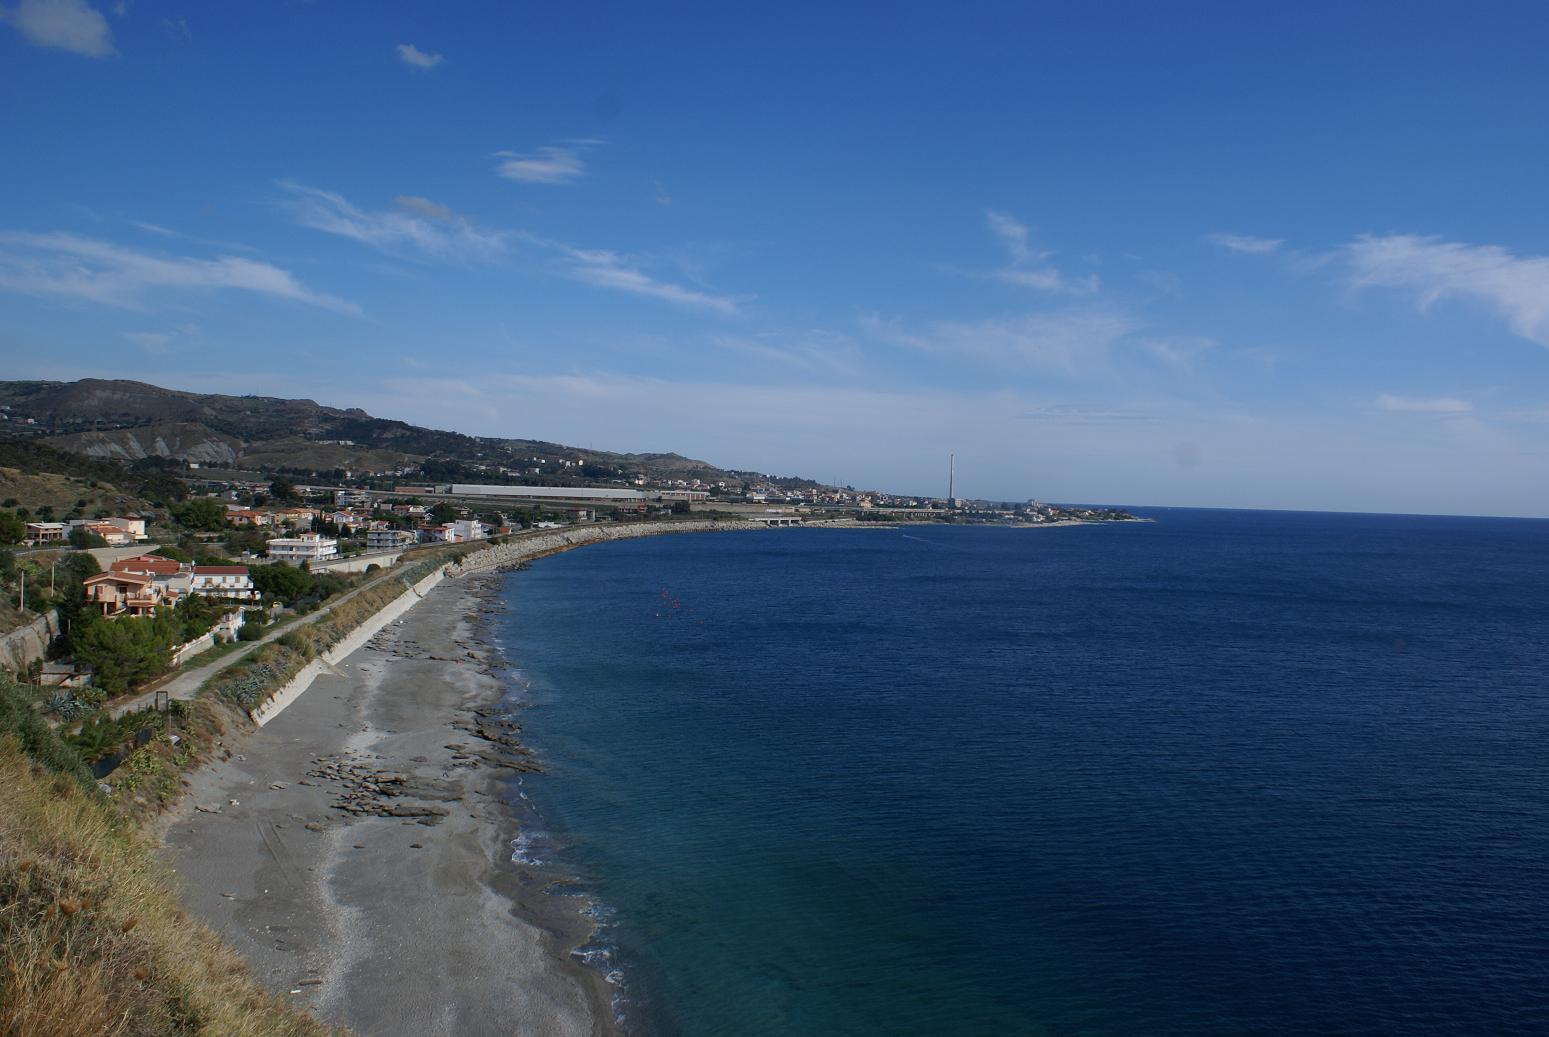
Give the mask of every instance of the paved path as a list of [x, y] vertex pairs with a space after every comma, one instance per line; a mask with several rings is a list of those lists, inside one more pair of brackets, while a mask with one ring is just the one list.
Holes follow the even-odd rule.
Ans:
[[108, 706], [108, 712], [114, 719], [126, 713], [153, 705], [158, 692], [165, 691], [172, 699], [190, 700], [195, 697], [200, 687], [214, 674], [239, 661], [258, 648], [292, 630], [324, 618], [335, 608], [359, 594], [397, 575], [394, 570], [387, 570], [366, 583], [298, 620], [276, 627], [257, 641], [246, 643], [214, 661], [192, 669], [181, 670], [160, 686]]

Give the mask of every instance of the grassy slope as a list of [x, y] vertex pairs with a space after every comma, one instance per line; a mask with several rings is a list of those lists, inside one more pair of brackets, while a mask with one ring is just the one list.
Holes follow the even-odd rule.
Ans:
[[[179, 728], [182, 739], [177, 747], [160, 737], [140, 748], [108, 779], [116, 785], [112, 802], [100, 794], [76, 754], [33, 712], [24, 694], [0, 687], [0, 1037], [206, 1037], [343, 1037], [345, 1031], [324, 1027], [311, 1016], [262, 990], [239, 957], [213, 932], [188, 917], [177, 903], [170, 874], [129, 819], [151, 817], [181, 794], [182, 771], [214, 750], [226, 710], [209, 697], [196, 702]], [[275, 671], [255, 692], [270, 692], [285, 675], [333, 643], [446, 559], [438, 558], [410, 564], [399, 576], [344, 603], [325, 621], [300, 629], [266, 649], [282, 657], [264, 661]], [[217, 678], [215, 691], [240, 700]]]
[[82, 499], [87, 501], [86, 514], [90, 515], [100, 508], [116, 513], [128, 510], [138, 511], [150, 507], [148, 502], [100, 481], [98, 487], [91, 487], [86, 479], [51, 473], [26, 473], [14, 467], [0, 467], [0, 500], [15, 498], [35, 514], [43, 505], [52, 505], [57, 515], [62, 517]]
[[64, 765], [63, 770], [46, 768], [9, 733], [0, 735], [0, 999], [0, 1037], [152, 1037], [319, 1037], [339, 1033], [261, 989], [240, 959], [212, 931], [185, 915], [172, 892], [168, 870], [155, 860], [147, 843]]

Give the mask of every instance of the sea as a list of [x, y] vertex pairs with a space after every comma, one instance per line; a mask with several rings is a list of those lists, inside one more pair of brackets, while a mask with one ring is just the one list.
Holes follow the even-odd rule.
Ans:
[[1147, 522], [1039, 529], [937, 526], [683, 535], [613, 542], [547, 558], [507, 578], [499, 627], [528, 738], [547, 768], [520, 785], [539, 817], [518, 848], [593, 903], [600, 929], [583, 956], [613, 980], [623, 1029], [641, 1035], [986, 1035], [1549, 1034], [1549, 521], [1139, 508]]

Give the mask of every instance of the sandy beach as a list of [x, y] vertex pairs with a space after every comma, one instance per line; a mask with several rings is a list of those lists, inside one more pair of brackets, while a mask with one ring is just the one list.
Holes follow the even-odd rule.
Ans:
[[548, 878], [509, 861], [516, 824], [504, 800], [510, 777], [532, 764], [515, 738], [520, 727], [501, 710], [502, 686], [476, 631], [498, 575], [474, 575], [441, 583], [419, 604], [330, 671], [265, 727], [228, 738], [232, 758], [197, 772], [190, 794], [165, 828], [165, 854], [179, 874], [187, 907], [222, 933], [270, 988], [363, 1035], [584, 1035], [613, 1033], [610, 987], [569, 955], [592, 931], [581, 898], [544, 896]]

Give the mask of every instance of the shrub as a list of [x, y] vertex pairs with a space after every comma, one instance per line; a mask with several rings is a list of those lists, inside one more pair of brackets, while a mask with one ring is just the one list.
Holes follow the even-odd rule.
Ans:
[[277, 643], [299, 653], [305, 653], [309, 650], [309, 646], [304, 638], [296, 631], [290, 631], [277, 638]]
[[94, 781], [78, 753], [64, 742], [33, 708], [28, 690], [7, 681], [0, 688], [0, 743], [9, 738], [26, 757], [53, 773], [65, 776], [88, 788], [94, 787]]
[[66, 723], [79, 720], [93, 712], [96, 708], [95, 704], [84, 701], [68, 691], [58, 691], [48, 696], [45, 702], [45, 710]]
[[101, 536], [83, 527], [74, 527], [68, 537], [68, 541], [72, 547], [81, 550], [108, 546], [106, 540]]
[[[24, 520], [14, 513], [8, 511], [0, 513], [0, 543], [14, 544], [20, 542], [25, 538], [26, 526]], [[16, 502], [13, 498], [7, 503], [7, 507], [14, 507]]]

